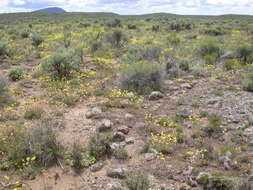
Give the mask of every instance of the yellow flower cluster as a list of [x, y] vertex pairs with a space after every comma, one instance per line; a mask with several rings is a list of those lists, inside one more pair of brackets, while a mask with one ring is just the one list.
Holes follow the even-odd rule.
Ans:
[[163, 127], [167, 127], [174, 128], [178, 127], [178, 124], [174, 122], [167, 118], [161, 117], [159, 118], [158, 118], [154, 120], [154, 123]]
[[128, 90], [113, 89], [110, 94], [109, 97], [110, 98], [112, 99], [117, 98], [128, 98], [131, 102], [138, 103], [142, 103], [144, 99], [143, 97], [139, 96], [132, 92], [126, 91]]
[[152, 144], [165, 144], [176, 143], [177, 141], [177, 139], [175, 135], [170, 134], [166, 134], [163, 132], [159, 133], [161, 134], [155, 134], [151, 133], [151, 140]]

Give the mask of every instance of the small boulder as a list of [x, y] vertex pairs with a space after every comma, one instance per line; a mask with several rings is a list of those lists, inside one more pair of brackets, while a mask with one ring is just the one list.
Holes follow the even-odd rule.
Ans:
[[118, 182], [111, 182], [113, 183], [108, 183], [107, 186], [106, 190], [123, 190], [123, 189], [122, 185]]
[[151, 161], [155, 159], [156, 158], [156, 154], [152, 153], [145, 153], [145, 155], [144, 156], [146, 161]]
[[123, 133], [124, 134], [128, 134], [129, 133], [129, 129], [128, 126], [122, 125], [124, 126], [121, 126], [116, 130]]
[[181, 84], [180, 87], [184, 89], [192, 89], [193, 86], [189, 83], [183, 83], [185, 84]]
[[158, 100], [164, 97], [164, 96], [161, 92], [157, 91], [153, 91], [149, 96], [149, 100], [153, 101]]
[[113, 124], [110, 120], [106, 119], [102, 120], [102, 121], [99, 128], [99, 132], [107, 131], [111, 129], [113, 125]]
[[99, 162], [95, 164], [90, 167], [90, 169], [92, 172], [96, 172], [100, 170], [104, 167], [104, 164], [101, 162]]
[[93, 108], [89, 111], [87, 112], [85, 116], [87, 117], [85, 118], [92, 119], [90, 118], [97, 119], [98, 119], [102, 117], [102, 111], [99, 107], [95, 107]]
[[122, 178], [126, 177], [128, 171], [126, 167], [122, 166], [117, 166], [119, 167], [108, 168], [107, 171], [107, 176], [113, 178]]
[[113, 142], [121, 142], [125, 140], [125, 137], [123, 133], [121, 132], [116, 132], [114, 133], [112, 138]]

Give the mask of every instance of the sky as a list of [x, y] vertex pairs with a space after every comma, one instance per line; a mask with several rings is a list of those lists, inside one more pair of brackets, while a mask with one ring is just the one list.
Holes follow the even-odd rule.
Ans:
[[253, 15], [253, 0], [0, 0], [0, 13], [21, 12], [27, 12], [35, 10], [42, 8], [55, 6], [60, 7], [64, 9], [69, 12], [112, 12], [124, 15], [154, 13], [162, 12], [178, 14], [187, 15], [210, 15], [233, 14], [244, 14]]

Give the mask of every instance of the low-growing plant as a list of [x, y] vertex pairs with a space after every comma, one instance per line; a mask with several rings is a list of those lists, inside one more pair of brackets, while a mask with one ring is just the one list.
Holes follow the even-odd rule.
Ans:
[[207, 55], [203, 57], [204, 60], [206, 64], [211, 65], [215, 64], [219, 57], [220, 56], [216, 53], [212, 53], [212, 54]]
[[251, 68], [249, 69], [249, 73], [247, 77], [247, 79], [246, 77], [243, 81], [243, 89], [250, 92], [253, 92], [253, 68]]
[[127, 177], [126, 179], [126, 183], [129, 189], [132, 190], [148, 190], [150, 187], [150, 181], [148, 175], [144, 174], [146, 173], [141, 172], [137, 172], [137, 173], [132, 174]]
[[28, 38], [29, 36], [29, 32], [31, 32], [27, 29], [23, 29], [20, 33], [20, 36], [23, 38]]
[[224, 64], [224, 68], [229, 71], [229, 70], [233, 70], [234, 69], [236, 65], [236, 61], [233, 59], [228, 59], [230, 60], [226, 60]]
[[128, 155], [125, 149], [117, 149], [113, 151], [113, 155], [116, 159], [121, 160], [127, 160], [128, 159]]
[[188, 60], [181, 60], [179, 63], [179, 68], [184, 71], [189, 71], [190, 70], [190, 66]]
[[143, 58], [147, 60], [157, 60], [158, 62], [161, 53], [161, 49], [160, 47], [151, 45], [152, 46], [148, 46], [144, 49]]
[[5, 79], [6, 78], [0, 77], [0, 107], [3, 105], [9, 104], [10, 103], [10, 99], [7, 93], [7, 80]]
[[134, 63], [132, 64], [127, 66], [122, 69], [121, 74], [120, 83], [121, 81], [121, 89], [126, 90], [133, 91], [139, 94], [144, 94], [154, 90], [160, 90], [161, 88], [163, 77], [163, 73], [161, 65], [157, 64], [147, 63]]
[[81, 63], [81, 59], [80, 56], [76, 55], [75, 51], [72, 49], [61, 49], [49, 57], [42, 65], [43, 70], [50, 73], [53, 78], [56, 79], [60, 80], [65, 79], [69, 79], [71, 75], [71, 72], [76, 71], [78, 71]]
[[175, 46], [179, 45], [180, 41], [180, 38], [175, 34], [177, 33], [173, 33], [169, 35], [168, 38], [167, 38], [170, 44]]
[[37, 107], [34, 107], [29, 109], [25, 112], [24, 117], [26, 119], [31, 119], [29, 120], [34, 119], [40, 119], [42, 117], [43, 111], [42, 109]]
[[21, 79], [23, 75], [23, 69], [18, 67], [13, 69], [9, 72], [8, 77], [9, 75], [9, 78], [13, 81], [17, 81]]
[[108, 42], [114, 47], [118, 48], [123, 46], [123, 44], [126, 40], [126, 39], [122, 31], [120, 30], [115, 30], [111, 32], [106, 35], [106, 38], [107, 42]]

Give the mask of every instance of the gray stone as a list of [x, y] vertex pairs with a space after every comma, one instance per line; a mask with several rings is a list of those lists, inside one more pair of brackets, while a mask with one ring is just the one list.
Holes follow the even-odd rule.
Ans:
[[128, 144], [134, 144], [135, 138], [133, 137], [127, 137], [125, 141], [127, 145]]
[[188, 89], [192, 89], [192, 85], [188, 83], [183, 83], [185, 84], [181, 84], [180, 87], [183, 88]]
[[104, 164], [101, 162], [99, 162], [95, 164], [90, 167], [90, 169], [92, 172], [96, 172], [100, 170], [104, 167]]
[[212, 105], [218, 103], [219, 99], [213, 98], [215, 99], [211, 99], [208, 101], [207, 102], [208, 105]]
[[253, 115], [251, 113], [250, 115], [249, 113], [248, 118], [249, 125], [253, 125]]
[[161, 92], [157, 91], [153, 91], [149, 96], [149, 100], [154, 101], [154, 100], [158, 100], [164, 97], [164, 96]]
[[118, 182], [114, 182], [107, 184], [107, 186], [106, 190], [123, 190], [123, 189], [122, 185]]
[[89, 111], [86, 113], [86, 118], [91, 119], [89, 118], [97, 119], [102, 117], [102, 111], [99, 107], [95, 107], [93, 108]]
[[131, 113], [126, 113], [125, 116], [125, 118], [130, 120], [133, 119], [134, 119], [134, 115], [130, 114]]
[[108, 168], [107, 171], [107, 176], [113, 178], [122, 178], [126, 177], [127, 173], [128, 173], [128, 169], [124, 166], [117, 166], [119, 167]]
[[101, 132], [109, 130], [112, 128], [113, 124], [110, 120], [106, 119], [102, 120], [102, 121], [100, 125], [99, 130]]
[[155, 159], [156, 158], [156, 154], [152, 153], [145, 153], [144, 156], [146, 161], [150, 161]]
[[125, 142], [122, 142], [118, 143], [112, 143], [110, 146], [111, 149], [114, 150], [121, 149], [125, 147], [126, 145], [126, 143]]

